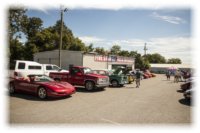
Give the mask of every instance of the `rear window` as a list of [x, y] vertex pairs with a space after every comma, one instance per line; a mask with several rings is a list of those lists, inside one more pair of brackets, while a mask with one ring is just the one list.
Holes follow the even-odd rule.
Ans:
[[18, 69], [25, 69], [25, 63], [19, 63], [18, 65]]
[[35, 66], [32, 65], [28, 66], [28, 69], [35, 70], [40, 70], [41, 68], [41, 66]]

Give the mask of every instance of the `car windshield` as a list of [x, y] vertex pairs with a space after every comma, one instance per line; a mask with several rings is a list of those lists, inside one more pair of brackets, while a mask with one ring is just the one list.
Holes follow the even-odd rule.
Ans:
[[93, 73], [93, 71], [89, 68], [82, 68], [82, 69], [85, 75], [86, 74]]
[[33, 81], [38, 82], [47, 82], [54, 81], [54, 80], [47, 76], [43, 75], [35, 75], [34, 78], [35, 76], [35, 80]]

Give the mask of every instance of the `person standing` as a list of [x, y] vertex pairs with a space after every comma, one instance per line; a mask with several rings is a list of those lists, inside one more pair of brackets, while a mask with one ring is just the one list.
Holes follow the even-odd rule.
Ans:
[[137, 68], [136, 73], [136, 88], [139, 88], [140, 84], [141, 74], [139, 70]]
[[170, 80], [170, 77], [171, 73], [169, 69], [166, 73], [167, 80]]

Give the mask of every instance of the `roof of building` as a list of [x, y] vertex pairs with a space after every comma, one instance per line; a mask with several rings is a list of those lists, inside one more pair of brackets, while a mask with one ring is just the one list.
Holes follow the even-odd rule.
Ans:
[[164, 68], [174, 67], [177, 68], [194, 68], [189, 64], [151, 64], [150, 63], [151, 67]]

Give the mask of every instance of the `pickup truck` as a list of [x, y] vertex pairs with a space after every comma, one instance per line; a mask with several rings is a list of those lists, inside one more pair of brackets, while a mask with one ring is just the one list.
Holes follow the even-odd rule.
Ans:
[[33, 74], [37, 74], [49, 76], [49, 73], [52, 72], [69, 72], [66, 70], [64, 70], [55, 65], [51, 64], [41, 64], [33, 61], [17, 60], [16, 61], [15, 66], [14, 75], [10, 75], [11, 77], [15, 76], [20, 77], [27, 77], [27, 75]]
[[100, 88], [104, 89], [105, 87], [109, 86], [109, 78], [108, 76], [104, 76], [99, 74], [94, 74], [91, 69], [87, 67], [77, 66], [72, 66], [69, 68], [69, 72], [50, 72], [49, 76], [55, 80], [58, 81], [64, 81], [68, 82], [73, 85], [80, 86], [84, 86], [86, 90], [90, 91], [95, 89]]
[[122, 74], [120, 70], [118, 69], [113, 71], [109, 70], [102, 69], [100, 70], [93, 70], [93, 73], [97, 74], [106, 75], [104, 76], [109, 76], [109, 80], [111, 85], [114, 87], [122, 86], [127, 83], [128, 83], [127, 79], [128, 80], [126, 75]]

